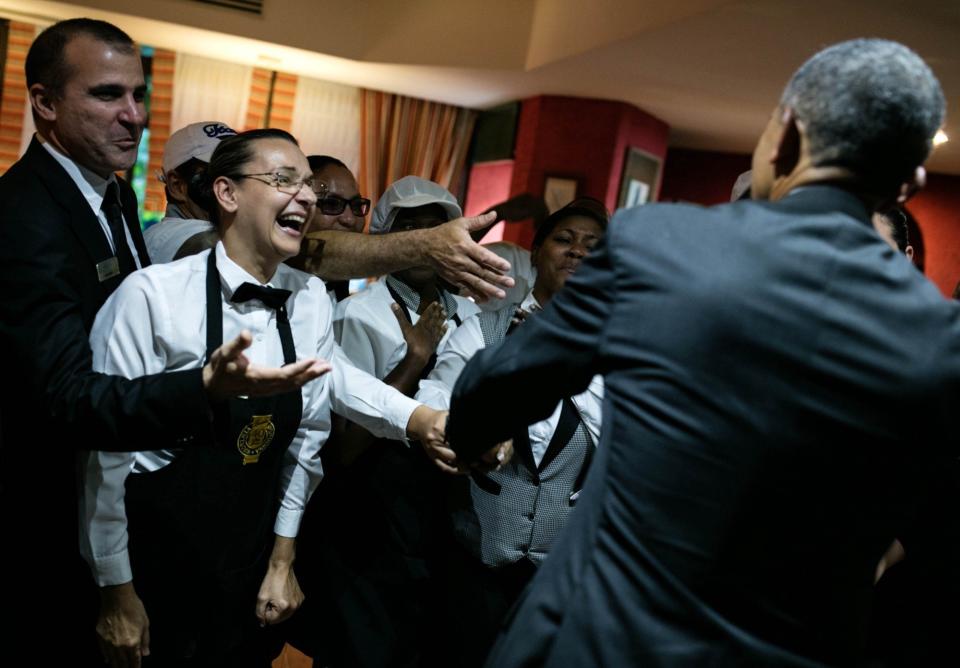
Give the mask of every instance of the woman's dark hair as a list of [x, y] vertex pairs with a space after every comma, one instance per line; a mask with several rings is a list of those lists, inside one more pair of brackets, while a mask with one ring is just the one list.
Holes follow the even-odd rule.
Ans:
[[243, 172], [246, 165], [254, 158], [253, 143], [263, 139], [279, 139], [287, 141], [299, 147], [297, 140], [289, 133], [280, 129], [267, 128], [251, 130], [227, 137], [220, 141], [213, 153], [200, 189], [198, 204], [208, 211], [214, 224], [219, 226], [219, 208], [213, 192], [213, 184], [218, 177], [238, 178]]
[[560, 222], [575, 216], [583, 216], [595, 220], [605, 231], [609, 218], [609, 214], [604, 204], [595, 198], [587, 197], [580, 197], [549, 215], [537, 228], [532, 244], [532, 249], [539, 248], [547, 237]]
[[307, 157], [308, 162], [312, 172], [317, 172], [328, 166], [338, 166], [350, 171], [344, 162], [334, 157], [326, 155], [312, 155]]

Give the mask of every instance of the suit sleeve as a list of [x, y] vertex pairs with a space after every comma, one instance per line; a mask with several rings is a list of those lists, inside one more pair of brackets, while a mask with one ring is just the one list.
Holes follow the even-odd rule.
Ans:
[[610, 239], [613, 229], [612, 224], [606, 238], [586, 260], [542, 313], [531, 317], [501, 344], [484, 349], [475, 355], [462, 372], [453, 391], [447, 436], [452, 448], [465, 460], [470, 461], [494, 444], [506, 440], [521, 427], [548, 418], [561, 398], [584, 392], [594, 374], [603, 373], [603, 348], [605, 325], [610, 317], [616, 297], [616, 282], [610, 254], [613, 244]]
[[[90, 300], [100, 300], [98, 295], [82, 294], [79, 277], [88, 269], [77, 256], [75, 236], [61, 209], [42, 190], [32, 189], [29, 196], [10, 192], [17, 187], [8, 183], [0, 198], [4, 205], [0, 214], [0, 270], [6, 295], [0, 302], [0, 329], [10, 362], [18, 372], [18, 388], [34, 405], [30, 408], [50, 417], [75, 433], [96, 434], [94, 442], [100, 450], [151, 450], [187, 446], [200, 435], [209, 432], [209, 412], [200, 369], [145, 377], [132, 380], [93, 372], [85, 315], [91, 310]], [[87, 438], [60, 441], [72, 447], [91, 447]]]

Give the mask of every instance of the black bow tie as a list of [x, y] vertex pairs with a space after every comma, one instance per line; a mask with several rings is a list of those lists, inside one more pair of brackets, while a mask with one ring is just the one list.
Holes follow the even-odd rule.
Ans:
[[234, 292], [230, 301], [236, 303], [241, 303], [256, 299], [260, 301], [267, 306], [272, 308], [278, 310], [285, 305], [287, 300], [291, 294], [290, 290], [272, 288], [258, 285], [248, 282], [243, 282]]

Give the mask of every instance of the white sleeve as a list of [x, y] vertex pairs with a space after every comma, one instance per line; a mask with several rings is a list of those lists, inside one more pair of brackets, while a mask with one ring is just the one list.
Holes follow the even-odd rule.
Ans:
[[417, 400], [435, 409], [448, 410], [453, 388], [462, 370], [476, 352], [484, 347], [483, 338], [478, 317], [472, 316], [465, 320], [448, 338], [437, 352], [437, 360], [434, 368], [426, 379], [420, 381], [419, 389], [416, 395]]
[[595, 375], [591, 381], [586, 391], [576, 396], [572, 399], [595, 445], [599, 443], [599, 439], [602, 422], [602, 411], [604, 391], [603, 379], [601, 375]]
[[420, 403], [414, 400], [353, 365], [341, 349], [331, 339], [328, 353], [320, 356], [330, 360], [333, 368], [329, 374], [330, 400], [333, 411], [360, 425], [376, 436], [396, 440], [404, 439], [409, 418]]
[[[120, 584], [133, 580], [127, 549], [127, 522], [124, 505], [125, 481], [133, 466], [134, 454], [127, 452], [81, 451], [79, 455], [80, 486], [80, 549], [99, 586]], [[108, 300], [97, 315], [90, 337], [94, 371], [131, 378], [162, 372], [166, 363], [162, 351], [155, 344], [162, 336], [155, 327], [162, 319], [157, 316], [157, 309], [161, 307], [159, 295], [149, 295], [149, 282], [135, 274], [128, 278]]]
[[[320, 456], [321, 448], [328, 438], [331, 430], [330, 407], [330, 383], [328, 374], [305, 385], [301, 389], [303, 400], [301, 423], [293, 440], [285, 453], [280, 476], [281, 501], [274, 527], [275, 535], [292, 538], [297, 536], [306, 505], [324, 475]], [[323, 322], [319, 334], [316, 348], [318, 358], [328, 359], [329, 344], [334, 340], [330, 316], [323, 313], [326, 304], [321, 304], [319, 317]], [[322, 299], [329, 300], [325, 293]]]
[[280, 477], [281, 501], [273, 530], [277, 535], [291, 538], [297, 536], [306, 505], [324, 475], [319, 452], [329, 436], [331, 426], [328, 395], [326, 387], [320, 392], [307, 392], [308, 383], [304, 388], [303, 418], [294, 438], [285, 452]]

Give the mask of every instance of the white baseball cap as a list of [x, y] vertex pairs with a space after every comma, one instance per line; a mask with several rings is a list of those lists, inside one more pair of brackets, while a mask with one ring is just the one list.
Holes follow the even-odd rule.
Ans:
[[235, 131], [223, 123], [215, 121], [205, 121], [188, 125], [174, 132], [167, 141], [164, 148], [162, 167], [164, 174], [182, 165], [193, 158], [209, 163], [210, 159], [220, 140], [226, 137], [236, 135]]
[[406, 176], [391, 184], [379, 199], [372, 213], [369, 231], [373, 234], [389, 232], [397, 215], [399, 209], [417, 207], [432, 204], [438, 204], [446, 211], [449, 220], [462, 217], [462, 210], [455, 197], [439, 184], [420, 177]]

